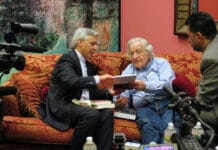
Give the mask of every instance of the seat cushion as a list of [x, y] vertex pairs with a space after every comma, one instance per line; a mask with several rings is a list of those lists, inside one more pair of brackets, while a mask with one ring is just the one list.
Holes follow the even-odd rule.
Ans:
[[135, 140], [140, 141], [141, 139], [140, 132], [137, 125], [135, 121], [130, 120], [120, 119], [115, 118], [114, 121], [114, 133], [124, 133], [127, 139], [127, 140], [132, 141], [137, 141]]
[[[36, 118], [24, 117], [8, 116], [4, 116], [2, 124], [3, 130], [3, 135], [6, 140], [13, 141], [32, 143], [53, 144], [62, 144], [69, 145], [71, 141], [74, 131], [74, 129], [69, 129], [66, 131], [60, 131], [46, 124], [40, 120]], [[127, 139], [131, 141], [132, 140], [136, 140], [140, 141], [141, 137], [140, 138], [140, 133], [136, 123], [133, 121], [121, 119], [114, 119], [114, 133], [124, 133]]]
[[46, 124], [40, 120], [35, 118], [25, 117], [5, 116], [4, 116], [2, 124], [3, 130], [3, 135], [6, 140], [22, 142], [33, 143], [52, 144], [64, 144], [68, 145], [71, 141], [74, 130], [70, 129], [64, 132], [57, 130]]

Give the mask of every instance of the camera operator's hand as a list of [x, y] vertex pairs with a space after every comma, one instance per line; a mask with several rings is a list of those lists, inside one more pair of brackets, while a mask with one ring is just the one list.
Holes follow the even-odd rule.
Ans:
[[179, 95], [182, 99], [182, 102], [180, 103], [178, 103], [177, 107], [176, 105], [177, 112], [181, 115], [184, 120], [190, 121], [194, 123], [196, 123], [197, 119], [192, 113], [194, 110], [199, 116], [201, 109], [201, 107], [198, 101], [194, 98], [189, 96], [185, 93], [184, 92], [180, 92], [179, 94], [178, 92], [178, 97]]

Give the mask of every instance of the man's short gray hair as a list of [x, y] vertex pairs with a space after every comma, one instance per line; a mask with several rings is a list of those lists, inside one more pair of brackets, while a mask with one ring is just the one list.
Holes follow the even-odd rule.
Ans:
[[127, 46], [127, 51], [130, 52], [130, 45], [133, 43], [137, 42], [141, 42], [144, 46], [144, 50], [148, 52], [150, 58], [151, 56], [151, 58], [154, 57], [153, 51], [153, 47], [146, 39], [138, 37], [134, 38], [133, 38], [128, 41]]
[[98, 32], [92, 29], [84, 27], [79, 27], [81, 28], [76, 29], [72, 38], [71, 43], [72, 47], [75, 48], [77, 47], [77, 41], [80, 40], [86, 40], [88, 36], [98, 36]]

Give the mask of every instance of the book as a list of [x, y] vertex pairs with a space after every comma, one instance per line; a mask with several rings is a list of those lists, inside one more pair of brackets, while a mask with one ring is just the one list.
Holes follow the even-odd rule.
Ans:
[[114, 89], [118, 88], [127, 89], [132, 87], [129, 87], [130, 82], [131, 83], [135, 83], [134, 82], [136, 78], [136, 74], [131, 74], [127, 75], [121, 75], [115, 76], [114, 83]]
[[88, 107], [96, 109], [100, 109], [111, 108], [115, 108], [115, 104], [111, 102], [113, 101], [109, 100], [82, 100], [74, 99], [73, 98], [72, 103], [86, 107]]
[[115, 108], [114, 117], [119, 118], [130, 120], [135, 120], [136, 118], [136, 111], [134, 109], [130, 108]]
[[92, 107], [96, 109], [100, 109], [111, 108], [115, 108], [115, 104], [111, 102], [113, 101], [109, 100], [93, 100], [91, 101], [92, 103]]

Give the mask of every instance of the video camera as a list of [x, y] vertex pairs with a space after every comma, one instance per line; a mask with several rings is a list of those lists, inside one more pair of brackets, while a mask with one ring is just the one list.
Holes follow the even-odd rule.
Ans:
[[[23, 32], [35, 34], [38, 33], [38, 29], [36, 25], [34, 24], [23, 23], [19, 23], [11, 22], [11, 31], [7, 33], [4, 34], [4, 37], [5, 43], [0, 43], [0, 73], [2, 73], [0, 77], [0, 81], [4, 74], [8, 74], [13, 67], [20, 71], [24, 69], [26, 60], [22, 53], [16, 52], [19, 50], [27, 52], [43, 53], [43, 52], [47, 51], [47, 50], [41, 47], [33, 45], [25, 44], [19, 45], [21, 44], [17, 44], [17, 40], [15, 34], [19, 32]], [[0, 87], [0, 96], [10, 95], [11, 94], [15, 94], [17, 90], [16, 89], [14, 86], [9, 86], [11, 87]]]
[[[164, 86], [164, 90], [173, 98], [173, 103], [169, 105], [169, 108], [173, 109], [182, 117], [183, 121], [182, 125], [180, 128], [180, 133], [173, 134], [172, 138], [172, 142], [177, 144], [179, 148], [179, 150], [193, 149], [200, 150], [208, 150], [211, 144], [215, 134], [213, 128], [206, 124], [200, 117], [201, 107], [202, 107], [200, 103], [194, 98], [189, 96], [185, 93], [176, 93], [168, 87]], [[210, 133], [203, 138], [207, 137], [206, 142], [200, 141], [198, 141], [192, 136], [191, 131], [193, 127], [198, 120], [202, 125], [203, 125], [205, 129], [208, 129], [208, 133]]]
[[26, 44], [22, 44], [22, 45], [17, 44], [17, 40], [15, 34], [19, 32], [23, 32], [35, 34], [38, 33], [38, 29], [36, 25], [35, 24], [21, 23], [17, 23], [11, 22], [11, 32], [7, 33], [4, 34], [4, 37], [5, 43], [0, 43], [0, 49], [1, 51], [4, 50], [4, 53], [1, 53], [0, 58], [0, 72], [5, 73], [3, 74], [8, 74], [11, 68], [13, 67], [17, 69], [18, 70], [23, 70], [25, 65], [25, 59], [23, 55], [20, 53], [15, 51], [19, 50], [29, 52], [43, 53], [47, 50], [43, 48], [38, 46]]

